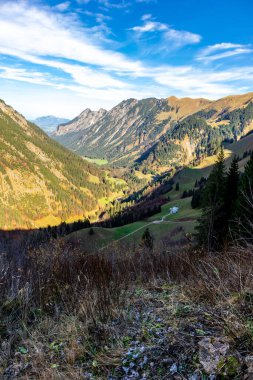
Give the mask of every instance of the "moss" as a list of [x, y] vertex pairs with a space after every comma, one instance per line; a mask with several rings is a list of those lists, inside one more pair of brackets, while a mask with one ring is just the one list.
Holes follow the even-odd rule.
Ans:
[[234, 356], [229, 356], [225, 358], [223, 358], [221, 359], [217, 367], [219, 373], [222, 377], [224, 379], [228, 378], [233, 378], [239, 373], [241, 366], [241, 365], [238, 359]]

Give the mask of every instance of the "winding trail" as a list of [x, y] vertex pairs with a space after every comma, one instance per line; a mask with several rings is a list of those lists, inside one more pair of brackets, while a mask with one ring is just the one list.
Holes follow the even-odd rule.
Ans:
[[[118, 242], [130, 236], [143, 229], [144, 229], [153, 224], [159, 224], [163, 223], [174, 224], [180, 224], [183, 222], [181, 221], [171, 221], [165, 220], [165, 218], [171, 215], [175, 215], [170, 212], [166, 215], [164, 215], [161, 219], [150, 222], [139, 228], [129, 233], [118, 239], [113, 241], [107, 245], [101, 248], [100, 250], [102, 250], [113, 244]], [[185, 220], [184, 223], [189, 222], [193, 223], [192, 222], [192, 220]]]

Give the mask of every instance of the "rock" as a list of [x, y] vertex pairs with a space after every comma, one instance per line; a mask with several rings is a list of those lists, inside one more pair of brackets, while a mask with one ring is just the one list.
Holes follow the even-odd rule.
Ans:
[[189, 380], [198, 380], [199, 378], [198, 374], [196, 373], [195, 373], [189, 377]]
[[253, 377], [253, 355], [249, 355], [245, 357], [245, 363], [247, 366], [247, 372], [250, 377]]
[[178, 370], [177, 365], [175, 362], [170, 368], [170, 373], [173, 374], [177, 373]]
[[226, 356], [227, 353], [229, 349], [229, 344], [224, 339], [220, 338], [208, 338], [210, 337], [202, 339], [199, 343], [199, 360], [207, 374], [215, 374], [218, 370], [219, 366], [221, 362]]

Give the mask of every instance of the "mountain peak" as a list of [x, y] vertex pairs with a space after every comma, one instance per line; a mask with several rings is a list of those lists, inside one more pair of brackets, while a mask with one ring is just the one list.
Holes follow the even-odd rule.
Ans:
[[95, 123], [108, 112], [105, 109], [101, 108], [97, 111], [93, 111], [89, 108], [86, 108], [85, 110], [81, 112], [81, 114], [72, 120], [63, 124], [58, 125], [57, 131], [55, 132], [55, 136], [58, 136], [63, 135], [67, 133], [77, 132], [84, 129], [88, 128]]
[[[224, 113], [237, 108], [244, 108], [253, 97], [253, 93], [228, 97], [215, 101], [202, 98], [188, 98], [190, 97], [179, 98], [175, 96], [171, 96], [165, 99], [148, 98], [139, 100], [132, 98], [124, 100], [109, 111], [103, 111], [91, 112], [85, 115], [83, 113], [78, 117], [60, 129], [56, 136], [58, 141], [82, 155], [90, 157], [105, 158], [110, 162], [116, 165], [128, 165], [137, 160], [138, 161], [162, 138], [170, 133], [173, 126], [185, 120], [189, 116], [194, 115], [198, 118], [202, 118], [207, 130], [211, 128], [227, 125], [228, 121], [224, 120]], [[231, 131], [228, 138], [230, 139], [234, 136]], [[189, 150], [187, 157], [192, 157]], [[178, 144], [184, 143], [178, 140]], [[185, 140], [185, 146], [188, 144]]]
[[60, 124], [61, 124], [65, 123], [69, 121], [69, 119], [62, 118], [51, 115], [46, 115], [48, 116], [43, 116], [39, 117], [34, 120], [32, 120], [33, 123], [37, 125], [47, 133], [50, 134], [54, 132], [58, 126]]

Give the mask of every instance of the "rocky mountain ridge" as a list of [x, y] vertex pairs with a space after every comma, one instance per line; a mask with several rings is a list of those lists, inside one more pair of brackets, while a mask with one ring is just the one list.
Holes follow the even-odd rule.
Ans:
[[[247, 107], [247, 123], [243, 121], [243, 110], [253, 102], [253, 93], [231, 96], [213, 101], [202, 98], [198, 99], [170, 97], [166, 99], [149, 98], [141, 100], [129, 99], [122, 102], [109, 111], [101, 110], [95, 113], [86, 109], [80, 116], [65, 125], [60, 126], [54, 137], [58, 141], [80, 155], [106, 159], [114, 166], [130, 166], [137, 163], [139, 164], [149, 158], [149, 168], [152, 160], [159, 171], [174, 165], [175, 160], [181, 164], [186, 164], [205, 155], [212, 154], [222, 141], [230, 139], [237, 139], [253, 129], [251, 109]], [[159, 154], [155, 151], [162, 145], [168, 145], [169, 155], [173, 150], [174, 161], [166, 160], [159, 161]], [[181, 137], [179, 131], [182, 122], [185, 133]], [[151, 160], [149, 152], [156, 152]], [[215, 148], [211, 140], [215, 140]], [[206, 138], [200, 138], [204, 134]]]
[[97, 111], [92, 111], [88, 108], [87, 107], [80, 115], [74, 119], [70, 121], [61, 123], [58, 125], [57, 130], [55, 133], [58, 136], [63, 135], [67, 133], [76, 132], [82, 130], [84, 130], [94, 124], [102, 117], [108, 112], [102, 108]]

